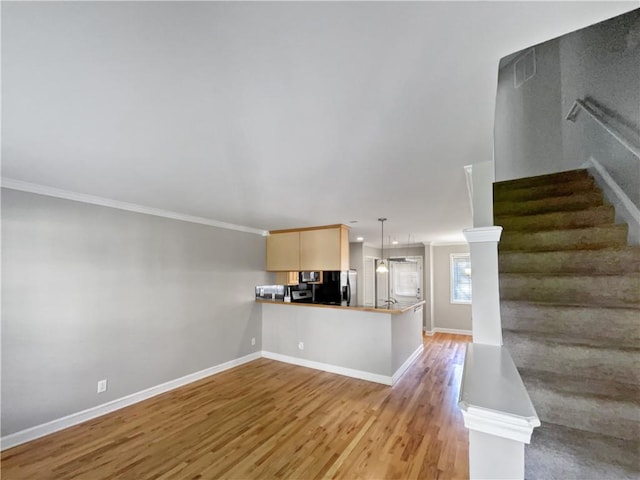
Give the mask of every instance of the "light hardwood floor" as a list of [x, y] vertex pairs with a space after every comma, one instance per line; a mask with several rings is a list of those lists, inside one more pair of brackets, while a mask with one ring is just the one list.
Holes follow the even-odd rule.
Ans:
[[457, 401], [465, 344], [471, 337], [437, 334], [424, 340], [425, 351], [393, 388], [377, 384], [264, 359], [260, 359], [96, 419], [3, 452], [0, 465], [2, 480], [21, 479], [243, 479], [311, 479], [330, 478], [353, 479], [403, 479], [468, 478], [468, 441]]

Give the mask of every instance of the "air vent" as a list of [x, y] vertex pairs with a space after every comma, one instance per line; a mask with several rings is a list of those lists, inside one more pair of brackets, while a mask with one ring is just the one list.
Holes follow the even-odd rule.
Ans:
[[532, 48], [520, 56], [514, 63], [514, 72], [515, 88], [519, 88], [524, 83], [533, 77], [536, 72], [536, 68], [535, 49]]

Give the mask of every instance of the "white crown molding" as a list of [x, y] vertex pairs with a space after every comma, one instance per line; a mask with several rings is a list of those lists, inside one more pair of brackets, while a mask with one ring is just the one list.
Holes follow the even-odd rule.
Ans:
[[0, 450], [4, 450], [81, 423], [115, 411], [158, 395], [221, 372], [252, 361], [261, 358], [262, 354], [259, 351], [170, 381], [85, 410], [5, 436], [0, 439]]
[[268, 236], [268, 231], [245, 226], [218, 221], [211, 219], [154, 208], [90, 195], [46, 186], [22, 181], [4, 177], [2, 177], [1, 184], [3, 188], [54, 197], [112, 208], [188, 222], [226, 229], [244, 232], [264, 236]]
[[463, 233], [468, 243], [497, 242], [500, 240], [501, 234], [503, 230], [501, 226], [490, 226], [486, 227], [481, 227], [464, 229]]

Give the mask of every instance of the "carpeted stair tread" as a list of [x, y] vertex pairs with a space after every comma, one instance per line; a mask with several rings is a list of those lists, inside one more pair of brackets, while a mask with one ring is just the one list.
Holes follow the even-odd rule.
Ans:
[[502, 227], [506, 232], [533, 231], [541, 231], [557, 229], [569, 229], [589, 227], [598, 225], [609, 224], [613, 224], [615, 220], [615, 212], [613, 206], [609, 205], [601, 205], [579, 210], [553, 212], [530, 215], [522, 215], [500, 216], [495, 218], [494, 224]]
[[520, 186], [502, 187], [494, 188], [494, 201], [503, 201], [507, 200], [514, 201], [523, 201], [549, 197], [564, 196], [571, 195], [577, 192], [592, 190], [598, 188], [592, 178], [588, 177], [581, 177], [564, 182], [547, 184], [534, 186]]
[[623, 246], [623, 247], [592, 250], [566, 250], [542, 252], [512, 251], [502, 251], [499, 256], [499, 273], [570, 273], [604, 275], [636, 272], [640, 272], [640, 246]]
[[600, 191], [588, 191], [576, 193], [572, 195], [546, 198], [527, 201], [506, 201], [494, 202], [494, 216], [530, 215], [562, 211], [574, 211], [604, 205], [604, 199]]
[[565, 375], [572, 375], [578, 372], [586, 379], [609, 380], [632, 384], [640, 384], [640, 351], [636, 348], [610, 346], [606, 347], [601, 344], [587, 342], [582, 339], [571, 342], [563, 341], [550, 335], [530, 334], [503, 330], [504, 343], [518, 368], [534, 368], [539, 371], [552, 372]]
[[593, 380], [587, 381], [575, 375], [561, 375], [551, 372], [544, 372], [523, 368], [519, 370], [530, 397], [541, 420], [552, 423], [631, 440], [639, 438], [640, 428], [640, 386], [607, 380]]
[[528, 333], [546, 333], [555, 335], [603, 339], [621, 346], [629, 346], [640, 345], [640, 310], [630, 308], [603, 308], [591, 306], [574, 306], [503, 300], [500, 305], [503, 328], [509, 331]]
[[587, 250], [610, 248], [620, 248], [626, 246], [627, 242], [628, 226], [624, 224], [606, 224], [583, 228], [528, 232], [518, 232], [504, 231], [498, 247], [500, 252], [513, 251], [525, 251], [534, 252], [538, 251]]
[[561, 183], [570, 182], [586, 178], [591, 178], [587, 170], [585, 169], [578, 169], [576, 170], [571, 170], [535, 176], [495, 182], [494, 185], [494, 191], [497, 190], [534, 187], [554, 183]]
[[499, 275], [500, 298], [507, 300], [525, 300], [552, 303], [586, 305], [640, 308], [640, 273], [630, 273], [619, 275], [587, 275], [565, 274], [504, 273]]
[[640, 479], [640, 246], [627, 246], [628, 226], [615, 224], [615, 212], [585, 169], [494, 183], [494, 224], [504, 227], [498, 249], [501, 311], [504, 342], [518, 368], [542, 422], [525, 451], [525, 479]]
[[640, 472], [639, 442], [626, 440], [567, 427], [543, 422], [541, 426], [535, 429], [530, 444], [525, 447], [525, 478], [529, 480], [566, 480], [571, 479], [588, 480], [639, 479]]
[[[529, 368], [523, 367], [518, 369], [522, 377], [527, 379], [527, 382], [531, 384], [538, 383], [544, 383], [555, 390], [570, 394], [578, 394], [590, 397], [631, 403], [637, 405], [640, 409], [640, 385], [628, 383], [612, 381], [608, 379], [586, 381], [578, 375], [564, 375], [553, 372], [544, 372]], [[640, 415], [633, 420], [640, 422]]]
[[624, 346], [620, 345], [618, 341], [602, 337], [584, 338], [586, 337], [577, 337], [573, 335], [549, 332], [528, 331], [514, 330], [503, 328], [504, 344], [509, 345], [515, 341], [520, 342], [531, 340], [548, 345], [580, 346], [591, 348], [619, 350], [622, 352], [632, 354], [640, 354], [640, 345], [632, 344]]

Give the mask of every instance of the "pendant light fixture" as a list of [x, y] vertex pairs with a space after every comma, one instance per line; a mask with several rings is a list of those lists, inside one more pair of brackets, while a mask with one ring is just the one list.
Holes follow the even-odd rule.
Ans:
[[388, 273], [389, 271], [384, 259], [384, 223], [388, 218], [380, 218], [377, 220], [381, 222], [381, 261], [377, 267], [376, 270], [377, 273]]

